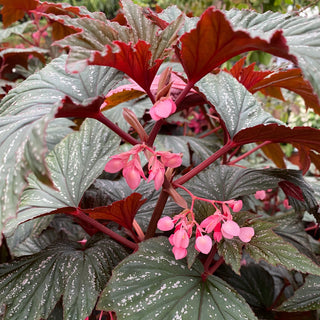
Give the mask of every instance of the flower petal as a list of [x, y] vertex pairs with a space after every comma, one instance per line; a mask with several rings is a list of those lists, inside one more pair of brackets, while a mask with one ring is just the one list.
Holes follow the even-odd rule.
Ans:
[[241, 227], [240, 230], [239, 237], [242, 242], [247, 242], [251, 241], [251, 240], [255, 233], [253, 228], [251, 227]]

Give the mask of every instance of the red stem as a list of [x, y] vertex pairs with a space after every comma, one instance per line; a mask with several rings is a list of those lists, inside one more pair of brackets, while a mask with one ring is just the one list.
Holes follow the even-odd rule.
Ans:
[[234, 160], [229, 162], [228, 161], [228, 165], [233, 165], [241, 160], [245, 158], [256, 151], [262, 147], [271, 143], [274, 143], [271, 141], [266, 141], [258, 145], [254, 148], [240, 156]]
[[107, 118], [100, 112], [93, 118], [99, 121], [105, 125], [117, 134], [123, 139], [129, 143], [133, 145], [140, 144], [141, 142], [134, 138], [130, 135], [124, 131], [119, 127]]
[[85, 222], [94, 227], [105, 234], [109, 236], [113, 239], [122, 244], [132, 249], [132, 250], [136, 250], [139, 246], [137, 244], [123, 237], [115, 232], [111, 230], [92, 218], [91, 218], [79, 209], [77, 208], [76, 210], [69, 214], [79, 219], [84, 222]]
[[189, 180], [206, 168], [220, 157], [225, 154], [234, 147], [238, 145], [230, 139], [223, 147], [201, 163], [197, 166], [184, 175], [173, 182], [173, 186], [177, 188], [177, 185], [182, 185]]
[[213, 266], [209, 269], [208, 273], [211, 275], [215, 273], [214, 272], [224, 263], [224, 258], [222, 257], [217, 261], [215, 262]]

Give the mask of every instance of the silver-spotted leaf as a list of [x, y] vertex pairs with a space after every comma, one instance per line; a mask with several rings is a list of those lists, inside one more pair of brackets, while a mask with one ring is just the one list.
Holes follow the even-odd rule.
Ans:
[[294, 312], [301, 311], [316, 310], [320, 308], [320, 290], [319, 292], [320, 277], [315, 275], [308, 275], [305, 280], [305, 282], [294, 294], [294, 295], [277, 308], [277, 311], [281, 311]]
[[116, 242], [106, 237], [97, 238], [89, 242], [83, 247], [77, 242], [58, 241], [37, 254], [20, 258], [12, 262], [0, 266], [0, 305], [6, 305], [4, 320], [30, 320], [38, 320], [47, 318], [61, 297], [64, 310], [62, 319], [77, 319], [81, 320], [90, 315], [98, 297], [111, 274], [112, 269], [127, 255], [126, 250]]
[[[70, 75], [65, 72], [65, 64], [66, 56], [61, 56], [50, 63], [38, 73], [31, 76], [16, 88], [10, 91], [2, 101], [0, 105], [0, 191], [1, 195], [0, 208], [0, 231], [2, 231], [7, 221], [15, 216], [22, 191], [27, 186], [26, 179], [32, 168], [43, 182], [50, 183], [48, 169], [45, 162], [46, 146], [46, 128], [50, 122], [50, 135], [56, 130], [61, 133], [61, 120], [57, 120], [58, 125], [56, 129], [53, 120], [55, 111], [59, 103], [65, 96], [69, 96], [77, 103], [82, 103], [91, 98], [106, 94], [122, 77], [122, 73], [110, 68], [102, 67], [90, 67], [80, 74]], [[66, 130], [65, 135], [70, 131]]]
[[77, 207], [84, 193], [94, 181], [101, 173], [106, 163], [108, 158], [114, 151], [120, 143], [120, 139], [117, 135], [102, 124], [92, 119], [86, 119], [79, 131], [73, 133], [68, 136], [51, 151], [46, 159], [56, 190], [49, 187], [37, 180], [33, 174], [29, 178], [29, 185], [21, 197], [21, 202], [18, 214], [17, 219], [9, 222], [6, 230], [12, 230], [17, 224], [34, 218], [57, 209], [65, 207]]
[[159, 237], [141, 243], [137, 252], [129, 256], [116, 267], [106, 287], [102, 293], [97, 308], [104, 310], [115, 310], [118, 320], [147, 320], [151, 319], [172, 320], [187, 320], [191, 319], [206, 320], [212, 319], [222, 320], [257, 319], [243, 298], [239, 295], [223, 280], [215, 276], [209, 276], [204, 282], [201, 276], [203, 272], [202, 264], [197, 260], [189, 270], [185, 260], [176, 260], [171, 252], [172, 248], [167, 238]]
[[232, 138], [240, 131], [247, 128], [262, 124], [268, 124], [275, 123], [282, 124], [281, 122], [273, 117], [263, 109], [261, 105], [251, 93], [231, 75], [221, 71], [218, 75], [209, 74], [207, 75], [199, 81], [198, 81], [196, 85], [205, 98], [215, 109], [220, 116], [224, 123], [231, 138]]

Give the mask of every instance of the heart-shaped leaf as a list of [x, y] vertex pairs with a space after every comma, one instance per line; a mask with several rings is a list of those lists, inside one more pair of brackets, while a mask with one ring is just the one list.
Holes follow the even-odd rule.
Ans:
[[8, 264], [3, 264], [0, 268], [0, 305], [6, 305], [4, 319], [12, 320], [24, 318], [38, 320], [47, 318], [59, 300], [63, 299], [63, 319], [83, 319], [89, 316], [101, 291], [104, 287], [111, 274], [112, 269], [127, 255], [126, 250], [116, 242], [106, 237], [97, 237], [89, 241], [83, 248], [79, 243], [60, 240], [35, 255], [20, 258]]
[[61, 119], [57, 119], [58, 125], [55, 130], [53, 118], [60, 101], [67, 95], [76, 103], [82, 103], [91, 98], [106, 94], [122, 77], [122, 73], [110, 68], [90, 67], [80, 74], [70, 75], [65, 72], [65, 55], [54, 60], [38, 73], [31, 76], [18, 87], [12, 90], [2, 101], [0, 105], [0, 130], [1, 134], [0, 159], [1, 166], [0, 175], [0, 192], [3, 198], [0, 205], [0, 230], [2, 230], [7, 220], [14, 217], [17, 209], [18, 202], [22, 192], [26, 185], [26, 178], [32, 168], [44, 182], [50, 183], [48, 179], [49, 174], [44, 159], [47, 150], [45, 132], [49, 122], [51, 122], [50, 133], [56, 130], [60, 132]]
[[273, 123], [281, 124], [281, 122], [274, 118], [268, 113], [263, 110], [261, 105], [251, 93], [232, 76], [224, 72], [220, 72], [218, 75], [208, 74], [197, 83], [197, 87], [207, 100], [217, 111], [224, 123], [231, 138], [232, 138], [241, 130], [263, 124], [265, 125]]
[[75, 132], [67, 137], [50, 152], [46, 159], [56, 190], [52, 189], [40, 182], [32, 174], [29, 178], [29, 186], [22, 195], [20, 207], [18, 213], [17, 220], [10, 221], [7, 229], [12, 229], [14, 225], [61, 208], [70, 207], [77, 207], [84, 193], [103, 170], [108, 158], [114, 151], [120, 143], [120, 138], [115, 134], [103, 125], [92, 119], [87, 119], [82, 125], [79, 132]]
[[[243, 212], [234, 214], [234, 220], [243, 227], [249, 226], [255, 229], [255, 234], [251, 241], [245, 244], [245, 252], [249, 254], [256, 262], [263, 260], [274, 266], [282, 265], [289, 270], [296, 270], [305, 273], [320, 275], [320, 267], [308, 257], [299, 252], [296, 248], [276, 234], [272, 230], [276, 225], [261, 219], [254, 219], [256, 216]], [[238, 237], [230, 240], [225, 239], [218, 243], [218, 251], [220, 255], [224, 257], [226, 263], [232, 267], [233, 271], [239, 274], [242, 252], [243, 243]], [[248, 221], [250, 218], [255, 220]]]
[[256, 319], [253, 313], [245, 302], [226, 282], [215, 276], [208, 276], [206, 280], [202, 280], [203, 266], [197, 260], [189, 270], [185, 260], [176, 261], [171, 251], [172, 248], [167, 238], [161, 238], [151, 239], [140, 244], [138, 251], [128, 257], [115, 268], [113, 274], [101, 296], [97, 308], [104, 310], [111, 310], [115, 311], [119, 320], [129, 319], [136, 320], [145, 320], [159, 317], [164, 320], [178, 320], [197, 319], [201, 320], [214, 319]]

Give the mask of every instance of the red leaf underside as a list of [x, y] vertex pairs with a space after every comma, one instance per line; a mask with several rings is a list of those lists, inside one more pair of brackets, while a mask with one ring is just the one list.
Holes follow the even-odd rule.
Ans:
[[181, 50], [180, 59], [189, 80], [193, 83], [195, 83], [212, 70], [231, 58], [241, 53], [254, 50], [261, 50], [292, 61], [297, 64], [296, 58], [289, 54], [289, 50], [281, 30], [275, 31], [269, 41], [256, 37], [252, 38], [249, 33], [241, 30], [237, 31], [233, 30], [229, 22], [223, 13], [210, 6], [202, 15], [198, 23], [196, 28], [185, 34], [181, 38]]
[[81, 105], [74, 103], [70, 97], [66, 96], [61, 102], [61, 106], [58, 109], [58, 111], [55, 116], [56, 118], [63, 117], [69, 117], [84, 118], [88, 117], [91, 118], [95, 118], [96, 115], [100, 113], [100, 108], [104, 100], [104, 98], [102, 97], [98, 97], [92, 101], [87, 105]]
[[292, 197], [298, 200], [303, 201], [304, 201], [303, 193], [301, 189], [296, 185], [288, 181], [281, 181], [280, 183], [279, 181], [279, 186], [284, 192], [287, 196]]
[[98, 220], [109, 220], [117, 223], [127, 229], [132, 231], [132, 224], [135, 216], [141, 206], [145, 203], [146, 199], [141, 200], [142, 195], [138, 193], [134, 193], [122, 200], [114, 202], [110, 205], [106, 207], [98, 207], [91, 209], [80, 209], [84, 212], [88, 214], [92, 218]]
[[163, 60], [156, 60], [154, 65], [150, 66], [150, 62], [152, 55], [150, 49], [151, 45], [144, 41], [139, 40], [135, 45], [118, 41], [113, 42], [116, 46], [115, 50], [108, 45], [106, 47], [106, 53], [95, 51], [88, 60], [88, 65], [100, 65], [113, 67], [125, 73], [143, 88], [147, 92], [148, 92], [152, 82]]
[[242, 130], [235, 135], [233, 139], [234, 142], [241, 145], [249, 143], [262, 141], [283, 142], [294, 144], [299, 144], [303, 146], [314, 150], [320, 152], [320, 132], [318, 129], [307, 127], [299, 127], [291, 128], [284, 126], [275, 124], [264, 125], [262, 124], [260, 125]]
[[4, 5], [1, 11], [0, 12], [2, 16], [3, 25], [5, 28], [12, 24], [14, 22], [19, 20], [23, 18], [25, 13], [30, 10], [34, 9], [38, 6], [39, 2], [38, 0], [0, 0], [0, 5]]

